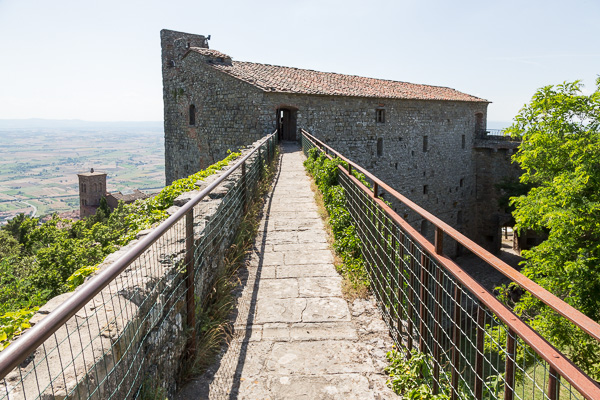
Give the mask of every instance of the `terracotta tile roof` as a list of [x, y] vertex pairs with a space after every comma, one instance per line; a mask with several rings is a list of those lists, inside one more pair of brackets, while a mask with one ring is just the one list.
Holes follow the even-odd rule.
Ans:
[[231, 57], [227, 55], [216, 50], [205, 48], [194, 47], [190, 47], [188, 51], [184, 56], [185, 57], [190, 52], [194, 52], [202, 55], [208, 57], [215, 58], [219, 58], [230, 59]]
[[[451, 88], [426, 85], [340, 74], [248, 62], [241, 62], [233, 61], [231, 65], [214, 64], [210, 66], [265, 91], [272, 92], [323, 95], [381, 98], [460, 101], [477, 102], [489, 102], [483, 99], [463, 93]], [[215, 50], [199, 49], [206, 52]]]
[[118, 201], [122, 201], [125, 203], [130, 203], [138, 199], [144, 199], [149, 197], [151, 196], [137, 189], [133, 189], [135, 190], [131, 193], [125, 195], [120, 192], [115, 192], [109, 193], [108, 192], [107, 197], [112, 197], [116, 199]]

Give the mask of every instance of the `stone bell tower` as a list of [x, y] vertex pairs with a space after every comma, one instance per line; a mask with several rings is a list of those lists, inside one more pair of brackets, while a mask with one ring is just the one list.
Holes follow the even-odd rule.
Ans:
[[79, 182], [80, 214], [80, 219], [93, 215], [94, 215], [98, 207], [99, 207], [101, 198], [106, 196], [106, 180], [107, 174], [102, 172], [95, 172], [92, 167], [89, 172], [81, 173], [78, 174]]

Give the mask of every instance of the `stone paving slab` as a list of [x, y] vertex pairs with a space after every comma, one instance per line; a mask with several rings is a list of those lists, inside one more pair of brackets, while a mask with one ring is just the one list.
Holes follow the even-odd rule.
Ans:
[[285, 145], [283, 151], [280, 167], [273, 190], [267, 198], [258, 234], [246, 266], [239, 274], [241, 286], [234, 291], [238, 297], [233, 336], [228, 346], [224, 348], [220, 360], [209, 368], [205, 374], [182, 389], [177, 398], [181, 400], [199, 399], [392, 399], [397, 397], [385, 385], [385, 352], [391, 349], [391, 342], [384, 324], [373, 301], [357, 300], [350, 304], [342, 297], [342, 279], [334, 267], [334, 257], [310, 187], [310, 181], [302, 165], [304, 157], [297, 145]]
[[306, 296], [299, 296], [299, 280], [294, 278], [270, 279], [264, 279], [264, 275], [260, 277], [262, 278], [258, 291], [258, 298], [275, 298], [280, 299], [289, 298], [308, 297]]
[[[316, 242], [310, 243], [302, 243], [280, 244], [275, 244], [271, 245], [270, 251], [277, 252], [281, 252], [285, 253], [298, 251], [315, 250], [326, 250], [330, 251], [329, 244], [321, 242]], [[290, 264], [287, 261], [286, 264]], [[316, 264], [314, 262], [310, 264]]]
[[301, 322], [303, 313], [307, 306], [307, 299], [303, 298], [285, 298], [281, 299], [277, 298], [270, 298], [259, 298], [257, 301], [257, 310], [254, 322], [256, 324], [260, 324], [278, 322]]
[[298, 297], [342, 297], [342, 293], [341, 286], [342, 278], [338, 276], [331, 276], [326, 279], [319, 277], [302, 277], [297, 279], [298, 289]]
[[339, 274], [337, 273], [333, 264], [316, 264], [312, 265], [287, 265], [277, 266], [276, 273], [277, 278], [300, 277], [339, 277]]
[[351, 319], [350, 313], [347, 302], [343, 298], [328, 297], [324, 298], [306, 298], [306, 305], [302, 315], [302, 322], [319, 322], [342, 321], [350, 321]]
[[313, 399], [329, 399], [366, 400], [375, 399], [374, 395], [371, 390], [369, 380], [365, 376], [358, 374], [340, 374], [336, 375], [312, 376], [297, 375], [289, 376], [274, 376], [269, 378], [267, 385], [273, 393], [277, 394], [271, 398], [275, 400], [284, 399], [312, 400]]
[[295, 374], [316, 375], [347, 373], [363, 373], [376, 371], [364, 344], [349, 341], [331, 340], [315, 341], [281, 342], [275, 343], [265, 365], [266, 372], [287, 375]]

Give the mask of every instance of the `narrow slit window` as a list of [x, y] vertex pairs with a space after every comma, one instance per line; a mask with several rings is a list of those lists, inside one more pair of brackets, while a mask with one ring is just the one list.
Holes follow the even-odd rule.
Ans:
[[427, 152], [428, 150], [428, 136], [426, 135], [424, 136], [423, 137], [423, 152]]
[[428, 185], [424, 185], [423, 188], [423, 194], [427, 194], [429, 193], [429, 189]]
[[376, 109], [376, 119], [377, 123], [385, 123], [385, 109]]
[[462, 139], [460, 140], [462, 140], [461, 145], [462, 149], [465, 149], [466, 145], [466, 140], [465, 135], [462, 135]]
[[382, 156], [383, 152], [383, 140], [382, 138], [378, 138], [377, 141], [377, 156], [380, 157]]
[[196, 115], [196, 109], [195, 105], [191, 104], [189, 108], [189, 125], [195, 125]]

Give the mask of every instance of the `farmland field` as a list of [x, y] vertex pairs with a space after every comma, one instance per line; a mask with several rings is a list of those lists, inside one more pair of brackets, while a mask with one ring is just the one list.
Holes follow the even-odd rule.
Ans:
[[0, 225], [20, 212], [30, 215], [43, 216], [55, 212], [59, 213], [79, 209], [77, 173], [88, 171], [92, 168], [107, 173], [107, 188], [109, 192], [120, 191], [124, 193], [137, 189], [150, 193], [155, 192], [164, 186], [164, 143], [162, 123], [93, 123], [89, 122], [76, 124], [70, 123], [58, 124], [54, 120], [45, 125], [43, 120], [25, 127], [5, 123], [0, 119]]

